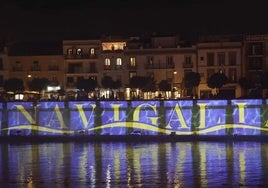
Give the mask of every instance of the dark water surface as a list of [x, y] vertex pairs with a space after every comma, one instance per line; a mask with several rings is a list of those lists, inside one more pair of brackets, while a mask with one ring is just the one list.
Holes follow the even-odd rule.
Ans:
[[88, 142], [80, 143], [45, 143], [33, 144], [4, 143], [0, 144], [0, 188], [37, 188], [42, 187], [53, 188], [76, 187], [74, 188], [87, 187], [103, 187], [107, 188], [136, 187], [168, 187], [172, 188], [207, 187], [268, 187], [268, 143], [254, 142], [185, 142], [163, 143], [132, 143], [118, 142], [92, 143]]

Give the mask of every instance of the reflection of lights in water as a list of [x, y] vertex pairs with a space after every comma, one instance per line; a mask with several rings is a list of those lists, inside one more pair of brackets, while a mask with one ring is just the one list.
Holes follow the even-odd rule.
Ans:
[[27, 176], [25, 182], [27, 186], [27, 188], [35, 188], [33, 180], [33, 178], [32, 174], [31, 174]]
[[79, 177], [83, 178], [86, 177], [86, 168], [85, 168], [87, 165], [87, 161], [88, 151], [86, 147], [84, 147], [82, 152], [81, 150], [81, 157], [79, 159], [80, 162], [79, 167], [79, 173], [80, 173]]
[[96, 174], [96, 170], [94, 166], [90, 166], [91, 172], [90, 177], [91, 187], [95, 187], [96, 183], [96, 179], [95, 178]]
[[201, 181], [202, 187], [207, 187], [208, 182], [207, 181], [207, 160], [206, 147], [203, 145], [199, 145], [200, 155], [200, 161], [201, 165], [200, 163], [201, 177]]
[[116, 180], [120, 180], [120, 157], [119, 152], [115, 152], [117, 153], [114, 153], [114, 162], [115, 174], [115, 178]]
[[245, 184], [246, 168], [245, 154], [244, 151], [243, 152], [239, 152], [239, 166], [240, 174], [239, 172], [240, 178], [240, 182], [241, 184]]
[[107, 166], [106, 177], [106, 188], [111, 188], [111, 166], [109, 165]]

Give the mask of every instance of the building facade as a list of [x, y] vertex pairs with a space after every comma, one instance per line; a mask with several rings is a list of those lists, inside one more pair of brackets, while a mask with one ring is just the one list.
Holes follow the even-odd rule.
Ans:
[[[102, 80], [105, 76], [109, 76], [115, 81], [120, 81], [121, 86], [118, 90], [124, 95], [120, 95], [120, 99], [131, 99], [130, 79], [135, 76], [152, 77], [157, 91], [143, 93], [141, 98], [146, 99], [152, 99], [157, 98], [161, 93], [161, 96], [168, 99], [173, 98], [184, 98], [189, 97], [191, 92], [184, 87], [184, 77], [189, 72], [196, 72], [200, 73], [201, 81], [197, 89], [197, 98], [208, 98], [218, 91], [207, 86], [207, 81], [212, 74], [217, 73], [224, 73], [228, 79], [228, 84], [225, 84], [220, 90], [224, 95], [230, 98], [239, 98], [245, 94], [239, 83], [240, 78], [246, 77], [250, 80], [255, 80], [254, 82], [258, 87], [258, 82], [264, 73], [268, 72], [268, 37], [265, 35], [214, 36], [200, 37], [196, 43], [186, 46], [184, 42], [178, 35], [172, 36], [130, 37], [111, 36], [88, 40], [64, 40], [61, 44], [61, 51], [56, 53], [45, 53], [33, 54], [32, 51], [23, 51], [23, 53], [9, 53], [6, 51], [0, 53], [0, 82], [9, 78], [14, 77], [24, 80], [26, 87], [28, 82], [32, 79], [45, 77], [52, 82], [58, 83], [65, 92], [77, 92], [77, 82], [83, 79], [93, 79], [97, 81], [98, 85], [98, 89], [103, 89]], [[170, 91], [161, 91], [158, 86], [163, 80], [170, 84]], [[100, 95], [106, 95], [109, 97], [104, 89]]]

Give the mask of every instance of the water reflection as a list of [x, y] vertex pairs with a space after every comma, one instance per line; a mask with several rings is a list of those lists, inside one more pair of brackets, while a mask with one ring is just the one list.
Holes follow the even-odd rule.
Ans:
[[268, 185], [268, 143], [250, 142], [237, 142], [233, 143], [217, 142], [189, 142], [167, 143], [130, 143], [112, 142], [110, 143], [55, 143], [33, 144], [0, 144], [0, 162], [1, 166], [0, 173], [0, 187], [27, 187], [31, 188], [48, 187], [60, 188], [65, 187], [104, 187], [108, 188], [131, 187], [235, 187], [243, 186], [248, 187], [264, 187]]

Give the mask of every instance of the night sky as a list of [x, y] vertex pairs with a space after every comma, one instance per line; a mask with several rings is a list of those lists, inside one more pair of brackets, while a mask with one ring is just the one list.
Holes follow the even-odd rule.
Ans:
[[268, 33], [267, 8], [265, 1], [257, 0], [252, 1], [242, 0], [138, 0], [41, 0], [5, 0], [0, 7], [0, 37], [5, 39], [14, 40], [51, 40], [74, 39], [84, 39], [100, 37], [102, 35], [122, 35], [126, 36], [156, 33], [163, 34], [171, 34], [176, 33], [187, 36], [192, 36], [208, 34], [237, 34], [254, 33], [259, 34], [264, 33]]

